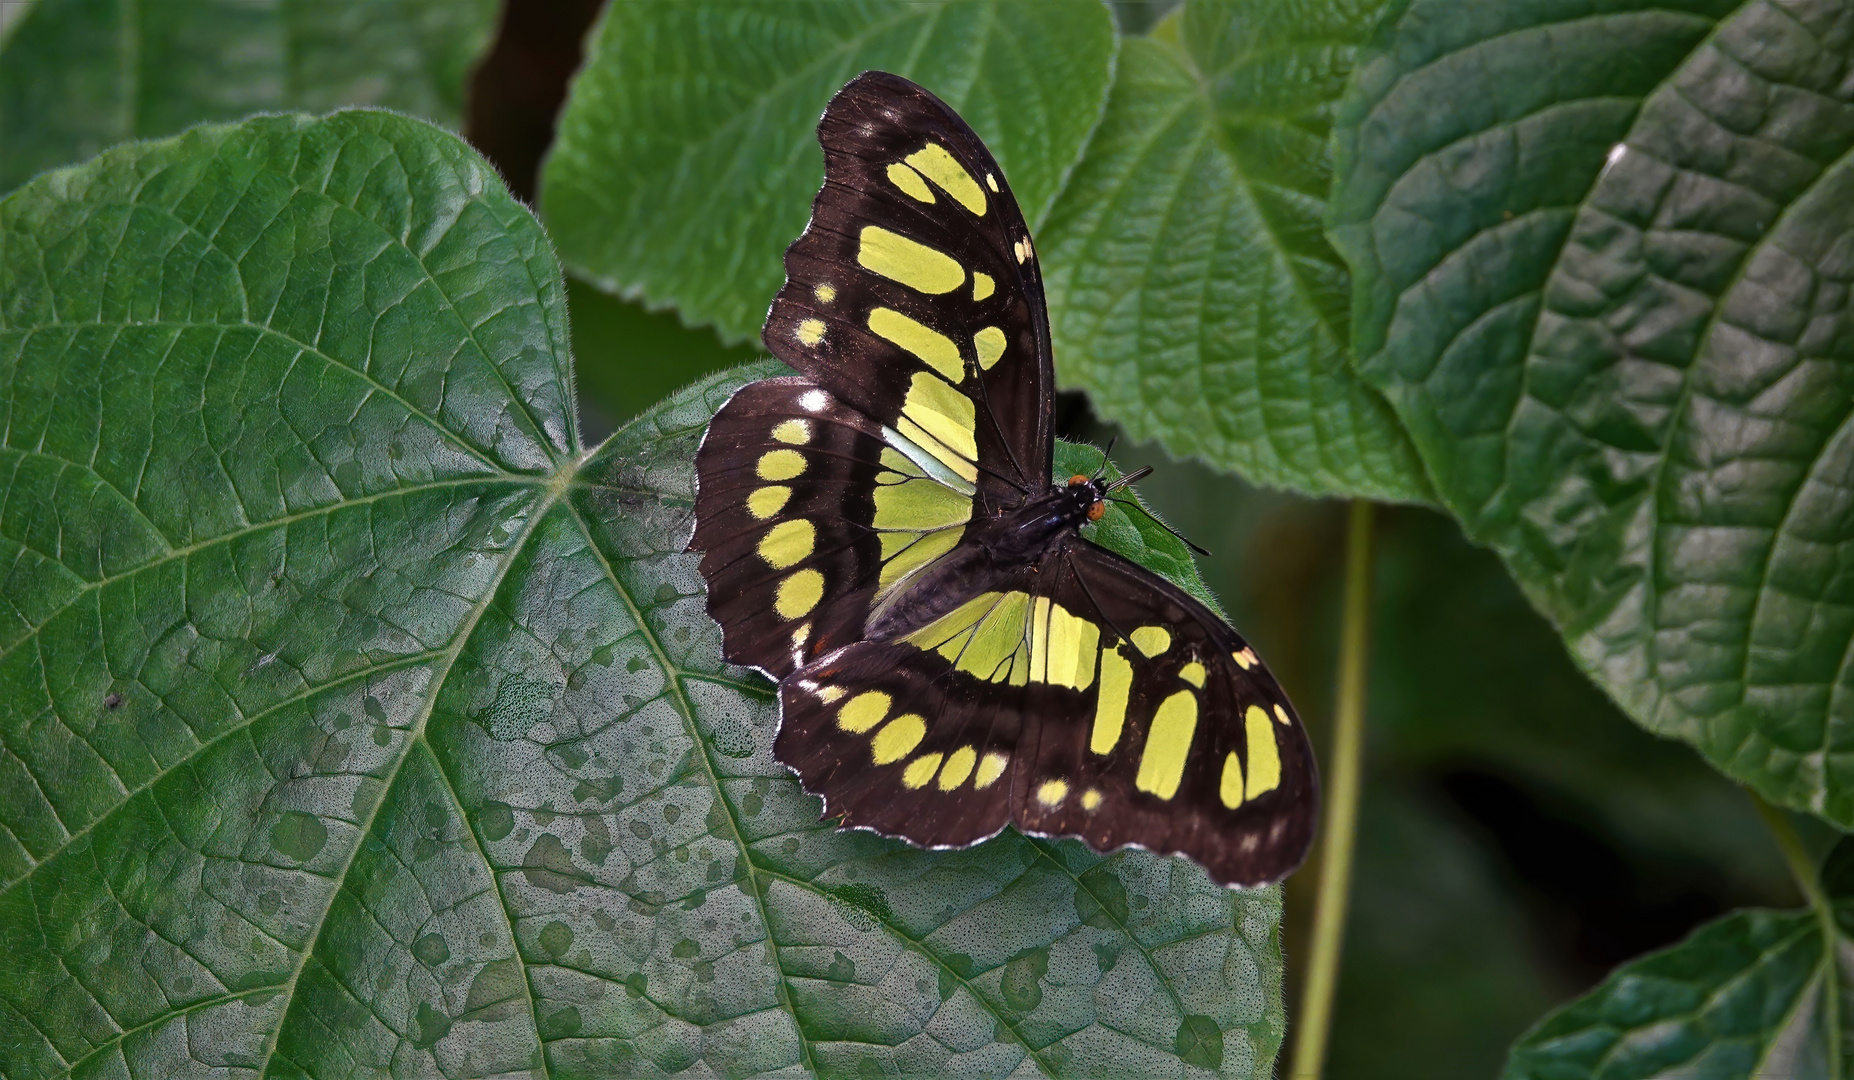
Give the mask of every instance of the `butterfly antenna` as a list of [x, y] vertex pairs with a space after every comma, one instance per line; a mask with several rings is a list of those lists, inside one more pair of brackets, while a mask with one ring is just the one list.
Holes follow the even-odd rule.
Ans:
[[1109, 466], [1109, 461], [1112, 450], [1117, 442], [1118, 436], [1116, 435], [1111, 438], [1103, 453], [1102, 461], [1097, 471], [1091, 479], [1098, 480], [1104, 475]]
[[1138, 510], [1197, 554], [1204, 557], [1211, 557], [1211, 552], [1192, 541], [1180, 532], [1137, 502], [1121, 499], [1110, 499], [1111, 502]]

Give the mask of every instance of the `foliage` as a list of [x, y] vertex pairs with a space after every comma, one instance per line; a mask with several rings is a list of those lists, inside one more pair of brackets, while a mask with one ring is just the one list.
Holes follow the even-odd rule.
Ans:
[[[909, 74], [962, 110], [998, 155], [1038, 232], [1061, 380], [1124, 432], [1267, 486], [1438, 505], [1501, 559], [1595, 685], [1570, 682], [1551, 638], [1439, 517], [1388, 532], [1374, 760], [1347, 1001], [1379, 1003], [1358, 1029], [1375, 1056], [1395, 1017], [1434, 1031], [1445, 985], [1494, 1024], [1572, 986], [1489, 994], [1533, 968], [1499, 877], [1435, 794], [1464, 770], [1572, 800], [1617, 847], [1726, 868], [1734, 904], [1777, 893], [1723, 782], [1613, 718], [1601, 688], [1647, 731], [1678, 738], [1771, 799], [1854, 828], [1845, 669], [1854, 627], [1845, 575], [1854, 358], [1854, 7], [1846, 0], [1191, 0], [1152, 27], [1157, 8], [1076, 1], [701, 3], [609, 4], [541, 179], [546, 236], [479, 157], [442, 132], [381, 112], [259, 119], [124, 148], [31, 182], [0, 204], [0, 400], [6, 409], [0, 704], [0, 1071], [21, 1076], [209, 1066], [289, 1072], [914, 1071], [1268, 1071], [1281, 1038], [1280, 892], [1223, 894], [1186, 864], [1006, 836], [966, 852], [927, 852], [829, 828], [766, 749], [776, 716], [762, 680], [721, 666], [684, 541], [693, 447], [712, 408], [763, 367], [709, 374], [743, 360], [822, 173], [811, 129], [832, 91], [868, 66]], [[0, 47], [0, 192], [115, 143], [268, 110], [379, 103], [455, 126], [496, 4], [117, 5], [41, 0]], [[1736, 1078], [1791, 1061], [1835, 1072], [1850, 857], [1840, 854], [1809, 911], [1730, 914], [1547, 1018], [1513, 1050], [1511, 1077], [1625, 1076], [1678, 1066]], [[1312, 717], [1321, 667], [1278, 640], [1323, 641], [1320, 546], [1282, 532], [1210, 577]], [[1210, 596], [1186, 551], [1152, 520], [1112, 510], [1095, 535]], [[1211, 546], [1268, 498], [1215, 480], [1173, 503], [1149, 493]], [[579, 394], [593, 423], [638, 417], [594, 451], [579, 434]], [[574, 285], [572, 327], [552, 243], [587, 283]], [[1100, 452], [1064, 444], [1062, 471], [1090, 471]], [[1276, 598], [1255, 618], [1246, 583]]]
[[1351, 493], [1396, 500], [1425, 500], [1430, 490], [1412, 446], [1382, 398], [1354, 375], [1347, 361], [1347, 277], [1320, 228], [1330, 176], [1326, 143], [1329, 115], [1379, 5], [1373, 0], [1288, 5], [1192, 0], [1146, 37], [1123, 41], [1112, 91], [1099, 127], [1039, 237], [1046, 265], [1060, 374], [1067, 383], [1087, 388], [1094, 407], [1141, 440], [1158, 440], [1176, 456], [1195, 455], [1254, 480], [1315, 493]]
[[865, 69], [889, 70], [938, 89], [988, 141], [1032, 223], [1040, 219], [1092, 127], [1107, 86], [1114, 41], [1109, 13], [1095, 0], [1057, 0], [1035, 4], [977, 0], [921, 5], [898, 0], [801, 0], [767, 5], [715, 3], [609, 5], [594, 35], [542, 176], [542, 211], [570, 269], [612, 291], [675, 307], [690, 322], [715, 325], [727, 342], [756, 339], [769, 301], [783, 281], [782, 252], [804, 228], [824, 170], [815, 132], [823, 105], [838, 88]]
[[[1414, 2], [1360, 72], [1338, 131], [1343, 163], [1334, 199], [1335, 235], [1357, 269], [1359, 367], [1407, 421], [1442, 496], [1472, 536], [1499, 549], [1588, 672], [1650, 730], [1691, 741], [1719, 767], [1778, 801], [1854, 826], [1854, 796], [1840, 730], [1851, 718], [1840, 685], [1853, 627], [1834, 560], [1853, 537], [1844, 507], [1854, 330], [1844, 300], [1854, 272], [1854, 113], [1844, 74], [1854, 60], [1853, 7], [1829, 0], [1788, 4], [1618, 4], [1592, 18], [1581, 4], [1479, 5], [1464, 19], [1455, 3]], [[1440, 113], [1428, 105], [1438, 97], [1473, 105]]]
[[0, 340], [11, 496], [0, 529], [10, 566], [0, 684], [6, 848], [0, 852], [0, 1054], [9, 1077], [115, 1070], [166, 1073], [186, 1064], [312, 1075], [381, 1069], [410, 1073], [769, 1071], [798, 1064], [835, 1076], [873, 1069], [1149, 1073], [1192, 1065], [1239, 1077], [1267, 1067], [1280, 1040], [1278, 893], [1218, 889], [1192, 864], [1131, 851], [1111, 856], [1010, 834], [967, 851], [933, 852], [833, 827], [769, 753], [777, 715], [765, 681], [722, 665], [687, 541], [694, 448], [713, 409], [767, 365], [697, 383], [586, 453], [575, 430], [560, 274], [542, 231], [481, 160], [450, 135], [389, 113], [348, 112], [325, 119], [265, 118], [112, 151], [94, 163], [44, 176], [0, 203]]
[[284, 0], [278, 3], [176, 3], [124, 4], [98, 0], [37, 0], [0, 51], [0, 195], [42, 170], [78, 161], [122, 140], [170, 135], [196, 123], [235, 119], [254, 112], [291, 109], [316, 111], [352, 104], [390, 107], [454, 126], [461, 120], [465, 74], [487, 44], [498, 6], [495, 0], [398, 0], [392, 3], [343, 4], [311, 0]]

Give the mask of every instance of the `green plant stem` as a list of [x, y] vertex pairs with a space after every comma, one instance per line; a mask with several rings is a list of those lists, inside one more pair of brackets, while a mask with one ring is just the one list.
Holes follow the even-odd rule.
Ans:
[[1828, 905], [1814, 858], [1810, 856], [1794, 826], [1785, 813], [1769, 803], [1756, 793], [1747, 789], [1747, 794], [1773, 838], [1806, 901], [1817, 911], [1827, 911]]
[[1340, 963], [1348, 904], [1362, 774], [1364, 720], [1373, 575], [1373, 503], [1363, 499], [1351, 502], [1347, 546], [1346, 573], [1330, 777], [1327, 788], [1318, 891], [1308, 972], [1304, 981], [1292, 1067], [1294, 1080], [1316, 1080], [1322, 1072]]
[[[1825, 958], [1821, 968], [1824, 1000], [1840, 1001], [1838, 947], [1839, 934], [1831, 906], [1816, 861], [1811, 857], [1788, 815], [1753, 791], [1746, 789], [1748, 795], [1784, 858], [1801, 892], [1815, 914], [1821, 929]], [[1841, 1076], [1842, 1049], [1840, 1024], [1825, 1024], [1826, 1056], [1835, 1077]]]

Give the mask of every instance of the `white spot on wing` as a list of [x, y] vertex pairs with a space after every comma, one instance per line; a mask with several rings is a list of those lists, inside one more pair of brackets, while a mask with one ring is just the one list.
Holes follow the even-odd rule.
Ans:
[[820, 412], [825, 408], [828, 402], [828, 396], [821, 390], [810, 390], [799, 397], [799, 406], [811, 412]]

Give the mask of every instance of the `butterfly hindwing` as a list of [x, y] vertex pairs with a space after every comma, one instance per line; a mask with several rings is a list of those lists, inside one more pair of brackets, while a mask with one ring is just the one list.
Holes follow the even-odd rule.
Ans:
[[930, 478], [925, 469], [884, 441], [882, 427], [804, 378], [778, 378], [743, 386], [716, 414], [697, 454], [697, 528], [689, 546], [705, 553], [699, 567], [709, 583], [709, 612], [723, 627], [727, 660], [760, 668], [777, 679], [830, 650], [861, 639], [869, 608], [958, 543], [972, 514], [971, 496]]
[[782, 686], [783, 723], [775, 750], [844, 822], [931, 846], [971, 844], [1012, 822], [1029, 833], [1079, 836], [1101, 851], [1131, 843], [1196, 859], [1221, 881], [1253, 885], [1277, 879], [1298, 864], [1311, 835], [1317, 783], [1303, 730], [1279, 687], [1245, 642], [1198, 602], [1138, 566], [1078, 539], [1030, 571], [973, 582], [972, 598], [951, 613], [894, 641], [861, 642], [803, 669]]
[[974, 843], [998, 832], [1010, 820], [1012, 799], [1010, 765], [1023, 731], [1043, 709], [1060, 704], [1025, 686], [996, 686], [956, 673], [946, 659], [905, 643], [864, 641], [829, 656], [785, 682], [781, 689], [782, 720], [774, 754], [797, 772], [806, 789], [825, 798], [827, 813], [839, 815], [846, 826], [868, 828], [926, 846], [953, 847]]
[[[1280, 879], [1301, 862], [1313, 834], [1319, 787], [1310, 745], [1287, 696], [1251, 647], [1220, 618], [1176, 586], [1133, 562], [1077, 537], [1047, 560], [1038, 579], [1049, 589], [1047, 627], [1033, 626], [1033, 639], [1049, 642], [1047, 668], [1070, 663], [1078, 674], [1094, 666], [1084, 705], [1062, 721], [1038, 724], [1024, 753], [1025, 780], [1014, 808], [1014, 819], [1029, 831], [1078, 836], [1103, 851], [1131, 843], [1164, 853], [1184, 852], [1225, 883], [1258, 884]], [[1090, 790], [1100, 792], [1100, 805], [1090, 807]]]
[[762, 338], [772, 352], [836, 396], [931, 451], [955, 473], [977, 486], [984, 506], [1013, 502], [1044, 484], [1050, 454], [1052, 371], [1041, 278], [1023, 217], [996, 161], [966, 124], [930, 92], [894, 76], [873, 71], [856, 79], [833, 99], [819, 127], [827, 174], [807, 229], [786, 253], [787, 281], [771, 307]]

